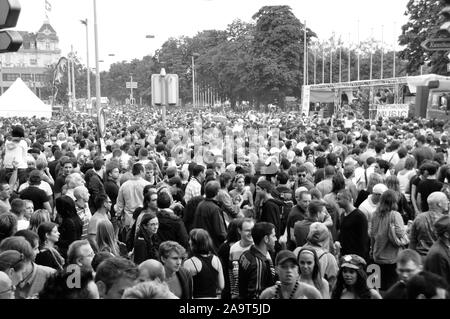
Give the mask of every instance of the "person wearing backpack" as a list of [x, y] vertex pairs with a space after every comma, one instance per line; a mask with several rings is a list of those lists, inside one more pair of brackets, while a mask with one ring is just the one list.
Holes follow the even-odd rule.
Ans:
[[277, 185], [275, 189], [277, 194], [278, 199], [282, 201], [283, 204], [281, 210], [281, 219], [280, 234], [284, 234], [286, 228], [288, 216], [294, 205], [294, 194], [291, 188], [288, 184], [289, 180], [289, 175], [284, 172], [279, 172], [277, 175]]

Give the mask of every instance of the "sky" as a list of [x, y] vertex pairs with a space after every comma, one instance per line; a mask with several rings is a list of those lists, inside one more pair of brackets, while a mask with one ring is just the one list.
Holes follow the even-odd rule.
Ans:
[[[251, 23], [253, 15], [264, 5], [287, 5], [291, 7], [294, 14], [303, 23], [306, 19], [307, 26], [317, 33], [319, 39], [324, 40], [328, 38], [334, 33], [346, 42], [357, 43], [358, 39], [363, 40], [372, 36], [390, 46], [394, 46], [401, 32], [401, 27], [408, 19], [404, 14], [408, 0], [287, 0], [129, 0], [125, 1], [113, 0], [97, 0], [97, 8], [99, 59], [105, 61], [99, 64], [101, 70], [107, 70], [110, 64], [120, 61], [130, 61], [154, 53], [169, 37], [189, 36], [191, 37], [204, 30], [212, 29], [223, 30], [236, 18]], [[80, 23], [80, 19], [88, 19], [90, 67], [95, 67], [94, 25], [94, 0], [47, 0], [51, 5], [51, 10], [48, 14], [49, 21], [58, 34], [63, 55], [67, 55], [72, 46], [84, 65], [86, 62], [86, 27]], [[37, 32], [45, 19], [45, 0], [19, 0], [22, 8], [16, 29], [22, 31]], [[154, 39], [147, 39], [145, 35], [153, 35]]]

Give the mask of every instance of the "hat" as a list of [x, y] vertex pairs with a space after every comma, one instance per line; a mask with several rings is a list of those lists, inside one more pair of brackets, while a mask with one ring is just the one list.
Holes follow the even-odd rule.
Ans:
[[447, 232], [450, 233], [450, 216], [446, 215], [440, 218], [435, 222], [434, 227], [437, 235], [440, 236]]
[[372, 193], [381, 194], [382, 194], [388, 190], [388, 187], [384, 184], [376, 184], [373, 188]]
[[41, 171], [37, 170], [34, 170], [30, 172], [29, 177], [29, 181], [33, 183], [37, 183], [41, 181], [42, 180], [41, 175]]
[[287, 250], [283, 250], [279, 252], [276, 257], [275, 262], [276, 265], [280, 265], [289, 260], [291, 260], [296, 264], [297, 264], [297, 260], [295, 254], [291, 251]]
[[345, 267], [353, 269], [358, 270], [364, 269], [366, 267], [366, 263], [364, 259], [361, 257], [357, 255], [353, 254], [349, 255], [346, 255], [342, 257], [341, 262], [341, 268]]

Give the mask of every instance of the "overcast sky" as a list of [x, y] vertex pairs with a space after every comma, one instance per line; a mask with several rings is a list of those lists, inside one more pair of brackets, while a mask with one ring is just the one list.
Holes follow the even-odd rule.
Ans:
[[[326, 39], [334, 32], [346, 41], [358, 42], [358, 19], [361, 40], [369, 38], [372, 32], [375, 38], [382, 40], [382, 25], [384, 25], [384, 41], [392, 47], [401, 32], [401, 26], [408, 20], [404, 14], [408, 0], [235, 0], [97, 0], [97, 9], [99, 36], [99, 60], [106, 60], [101, 66], [102, 70], [108, 69], [109, 64], [118, 61], [140, 59], [158, 49], [169, 37], [192, 36], [203, 30], [212, 29], [223, 30], [236, 18], [250, 22], [253, 16], [263, 5], [289, 5], [298, 19], [306, 21], [308, 26], [318, 34], [319, 39]], [[89, 22], [90, 52], [90, 65], [94, 67], [94, 12], [93, 0], [47, 0], [51, 3], [50, 22], [58, 34], [63, 55], [69, 53], [72, 44], [84, 64], [86, 60], [86, 38], [85, 27], [78, 20], [88, 18]], [[22, 8], [17, 29], [22, 31], [37, 32], [45, 18], [45, 0], [19, 0]], [[145, 39], [148, 34], [154, 35], [155, 39]], [[115, 54], [114, 58], [108, 55]]]

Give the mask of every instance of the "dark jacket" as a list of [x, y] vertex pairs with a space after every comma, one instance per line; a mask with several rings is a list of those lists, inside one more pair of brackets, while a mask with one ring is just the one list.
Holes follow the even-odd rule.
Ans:
[[427, 255], [425, 262], [425, 270], [436, 274], [440, 276], [445, 279], [448, 285], [450, 284], [450, 248], [439, 238], [433, 245], [430, 249]]
[[272, 223], [275, 227], [276, 237], [278, 238], [282, 235], [281, 231], [282, 231], [281, 219], [282, 209], [283, 204], [280, 200], [274, 199], [269, 199], [263, 204], [259, 222], [265, 222]]
[[193, 224], [194, 228], [201, 228], [207, 230], [210, 235], [213, 242], [214, 248], [217, 253], [219, 246], [225, 241], [227, 234], [226, 225], [222, 209], [220, 208], [219, 203], [212, 199], [204, 199], [198, 206], [196, 210]]
[[199, 204], [199, 203], [203, 201], [204, 197], [200, 195], [193, 198], [188, 201], [185, 206], [183, 215], [183, 219], [186, 229], [188, 233], [194, 228], [193, 226], [194, 222], [195, 212]]
[[111, 217], [115, 217], [116, 215], [114, 208], [114, 206], [116, 203], [118, 195], [119, 189], [119, 185], [113, 181], [111, 180], [107, 180], [104, 184], [104, 188], [106, 193], [110, 199], [112, 203], [111, 206], [111, 212], [110, 210]]
[[159, 226], [157, 234], [161, 241], [161, 242], [168, 241], [168, 240], [177, 242], [181, 245], [186, 249], [190, 248], [189, 247], [189, 237], [183, 222], [180, 217], [179, 217], [174, 214], [164, 210], [160, 210], [157, 215], [159, 222]]
[[258, 299], [260, 294], [267, 288], [275, 284], [274, 270], [273, 263], [257, 249], [253, 245], [249, 250], [243, 253], [239, 260], [239, 299]]
[[61, 218], [61, 221], [59, 229], [60, 235], [58, 246], [60, 250], [61, 255], [65, 258], [69, 245], [73, 242], [81, 239], [83, 224], [76, 211], [75, 203], [70, 197], [66, 196], [62, 196], [57, 198], [55, 202], [56, 209]]
[[134, 247], [134, 263], [139, 264], [148, 259], [152, 259], [159, 260], [159, 254], [158, 249], [161, 242], [157, 234], [156, 234], [150, 238], [148, 235], [142, 235], [145, 230], [139, 229], [135, 240]]
[[177, 277], [180, 282], [182, 293], [181, 300], [188, 299], [192, 299], [193, 297], [193, 282], [191, 274], [186, 270], [185, 270], [182, 266], [176, 274]]
[[103, 179], [92, 169], [92, 170], [87, 171], [85, 178], [86, 182], [86, 186], [88, 190], [90, 195], [89, 202], [89, 207], [91, 211], [92, 212], [96, 211], [96, 208], [94, 204], [95, 199], [98, 195], [102, 194], [106, 194], [105, 190], [104, 185]]

